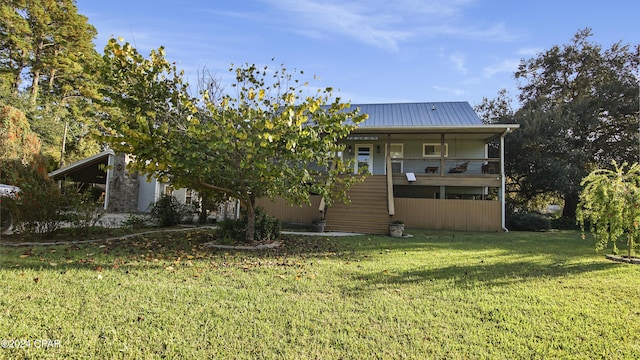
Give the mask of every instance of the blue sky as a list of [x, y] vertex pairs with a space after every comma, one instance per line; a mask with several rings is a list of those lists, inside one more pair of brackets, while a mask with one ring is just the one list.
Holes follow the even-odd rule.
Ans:
[[513, 98], [518, 94], [514, 73], [521, 59], [529, 59], [555, 45], [568, 44], [577, 30], [590, 27], [594, 34], [592, 40], [606, 48], [618, 41], [633, 44], [640, 42], [640, 0], [554, 0], [525, 1], [511, 0], [287, 0], [208, 1], [202, 0], [109, 1], [77, 0], [78, 9], [99, 32], [95, 43], [100, 54], [109, 37], [122, 37], [146, 56], [151, 50], [165, 45], [167, 57], [185, 72], [190, 83], [196, 83], [198, 71], [205, 68], [227, 85], [230, 79], [228, 70], [231, 64], [283, 65], [320, 78], [310, 86], [339, 88], [338, 96], [353, 103], [419, 102], [424, 101], [467, 101], [472, 105], [478, 105], [484, 97], [495, 98], [499, 89], [506, 88]]

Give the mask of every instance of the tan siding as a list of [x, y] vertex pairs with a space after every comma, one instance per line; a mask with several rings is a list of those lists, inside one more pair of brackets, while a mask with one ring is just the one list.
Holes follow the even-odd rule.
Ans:
[[499, 201], [422, 199], [406, 198], [395, 198], [395, 205], [396, 214], [393, 219], [402, 219], [408, 228], [417, 228], [470, 231], [501, 231], [501, 205]]
[[[398, 219], [403, 220], [407, 228], [415, 228], [441, 230], [480, 231], [501, 231], [501, 205], [499, 201], [479, 200], [449, 200], [406, 198], [395, 198], [395, 216], [390, 217], [388, 213], [386, 193], [386, 176], [370, 176], [362, 183], [354, 184], [349, 193], [351, 200], [351, 204], [333, 204], [327, 211], [326, 218], [327, 222], [326, 231], [341, 231], [377, 234], [388, 234], [388, 224], [392, 221]], [[318, 208], [320, 196], [313, 196], [311, 206], [288, 206], [284, 200], [280, 199], [273, 202], [266, 199], [257, 200], [257, 204], [265, 208], [268, 214], [275, 216], [284, 222], [310, 224], [312, 220], [321, 217]]]
[[269, 199], [260, 199], [256, 200], [256, 205], [264, 208], [267, 214], [274, 216], [281, 220], [282, 222], [291, 223], [304, 223], [311, 224], [312, 220], [320, 218], [320, 213], [318, 209], [321, 197], [319, 196], [312, 196], [311, 201], [312, 205], [294, 206], [288, 205], [284, 199], [279, 198], [274, 201], [270, 201]]

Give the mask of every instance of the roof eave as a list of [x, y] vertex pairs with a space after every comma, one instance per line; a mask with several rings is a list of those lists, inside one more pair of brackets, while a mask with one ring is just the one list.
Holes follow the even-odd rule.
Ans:
[[50, 178], [55, 178], [59, 176], [67, 174], [71, 172], [76, 169], [92, 163], [99, 160], [104, 157], [113, 156], [115, 155], [114, 151], [109, 149], [104, 151], [100, 153], [78, 161], [73, 163], [69, 165], [53, 171], [48, 174]]
[[478, 134], [483, 133], [502, 133], [514, 130], [521, 126], [518, 124], [487, 124], [485, 125], [470, 125], [448, 126], [399, 126], [377, 127], [359, 127], [352, 131], [352, 133], [474, 133]]

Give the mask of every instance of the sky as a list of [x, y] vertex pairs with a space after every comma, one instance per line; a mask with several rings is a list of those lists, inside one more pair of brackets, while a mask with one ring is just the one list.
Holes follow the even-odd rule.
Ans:
[[467, 101], [473, 106], [480, 104], [484, 98], [494, 99], [501, 89], [506, 89], [510, 97], [515, 98], [519, 94], [514, 74], [521, 60], [533, 58], [554, 46], [568, 44], [580, 29], [592, 28], [592, 41], [608, 48], [615, 43], [640, 44], [640, 0], [547, 0], [529, 1], [507, 0], [308, 0], [148, 0], [77, 0], [78, 11], [97, 29], [96, 48], [101, 54], [109, 37], [121, 37], [145, 56], [152, 50], [164, 45], [167, 58], [183, 70], [189, 83], [194, 85], [204, 69], [213, 75], [227, 88], [233, 78], [228, 69], [233, 65], [251, 64], [274, 67], [284, 64], [287, 69], [302, 71], [311, 78], [310, 88], [332, 87], [338, 91], [335, 95], [354, 104], [447, 101]]

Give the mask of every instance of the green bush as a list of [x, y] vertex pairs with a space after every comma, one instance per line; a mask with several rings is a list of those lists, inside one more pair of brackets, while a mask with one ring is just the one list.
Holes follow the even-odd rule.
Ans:
[[149, 216], [147, 215], [131, 214], [122, 222], [122, 226], [129, 229], [139, 229], [143, 228], [148, 227], [150, 226], [149, 222], [150, 222]]
[[[279, 239], [281, 228], [281, 224], [279, 220], [266, 214], [263, 209], [259, 207], [255, 209], [255, 239], [259, 241], [267, 241]], [[228, 219], [219, 223], [218, 232], [218, 237], [221, 241], [228, 242], [240, 240], [244, 241], [248, 222], [246, 214], [246, 210], [242, 209], [240, 219], [234, 220]]]
[[564, 230], [578, 230], [581, 228], [580, 227], [575, 218], [565, 217], [560, 217], [551, 220], [551, 226], [553, 229]]
[[47, 179], [32, 177], [24, 180], [20, 185], [21, 190], [16, 199], [6, 198], [2, 201], [8, 208], [12, 218], [15, 231], [19, 233], [35, 235], [37, 237], [47, 237], [51, 235], [66, 222], [69, 221], [69, 214], [71, 213], [73, 201], [71, 197], [63, 194], [55, 183]]
[[548, 231], [551, 227], [551, 223], [550, 219], [543, 215], [535, 213], [515, 213], [510, 216], [508, 220], [508, 226], [510, 230], [519, 231]]
[[162, 227], [167, 227], [174, 226], [180, 223], [189, 216], [193, 217], [194, 211], [192, 206], [180, 204], [175, 197], [168, 195], [163, 195], [152, 205], [150, 213], [151, 217], [158, 223], [156, 224]]
[[85, 235], [89, 234], [90, 230], [95, 227], [104, 213], [103, 206], [95, 201], [91, 191], [86, 191], [80, 192], [77, 190], [72, 188], [65, 191], [65, 195], [69, 198], [70, 205], [67, 217], [76, 234], [81, 235]]

